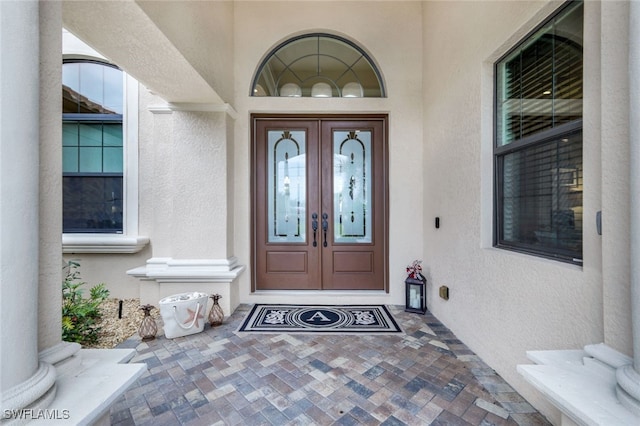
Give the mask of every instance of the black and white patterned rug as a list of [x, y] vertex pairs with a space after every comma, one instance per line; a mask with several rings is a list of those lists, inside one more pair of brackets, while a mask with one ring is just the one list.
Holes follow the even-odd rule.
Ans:
[[347, 334], [380, 334], [399, 333], [403, 332], [385, 305], [330, 305], [296, 305], [274, 304], [255, 304], [237, 331], [242, 332], [287, 333], [324, 333]]

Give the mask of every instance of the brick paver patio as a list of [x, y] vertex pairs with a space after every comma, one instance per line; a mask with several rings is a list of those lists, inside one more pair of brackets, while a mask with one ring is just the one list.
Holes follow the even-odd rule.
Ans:
[[221, 326], [212, 328], [207, 325], [202, 333], [170, 340], [162, 336], [150, 342], [142, 342], [136, 335], [119, 346], [136, 348], [137, 354], [130, 362], [145, 362], [149, 370], [111, 408], [111, 423], [117, 425], [429, 425], [549, 425], [544, 418], [433, 316], [407, 313], [400, 307], [390, 306], [391, 312], [406, 333], [393, 335], [331, 335], [257, 334], [235, 333], [251, 306], [241, 305]]

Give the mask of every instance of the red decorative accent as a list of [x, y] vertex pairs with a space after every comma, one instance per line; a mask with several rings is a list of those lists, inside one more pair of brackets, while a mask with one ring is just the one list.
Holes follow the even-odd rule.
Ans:
[[407, 265], [406, 271], [408, 275], [409, 278], [420, 280], [424, 280], [424, 277], [422, 275], [422, 267], [421, 265], [422, 261], [418, 260], [414, 260], [412, 264], [408, 266]]

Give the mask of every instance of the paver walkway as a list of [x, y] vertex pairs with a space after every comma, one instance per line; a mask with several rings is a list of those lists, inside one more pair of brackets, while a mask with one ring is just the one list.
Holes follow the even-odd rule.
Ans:
[[147, 343], [134, 336], [119, 346], [136, 348], [137, 354], [130, 362], [145, 362], [149, 369], [111, 408], [111, 423], [118, 425], [420, 425], [549, 425], [547, 421], [431, 314], [421, 315], [405, 312], [398, 306], [388, 307], [406, 334], [377, 336], [351, 335], [248, 334], [235, 332], [251, 306], [241, 305], [221, 326], [213, 328], [206, 325], [204, 332], [171, 340], [161, 337]]

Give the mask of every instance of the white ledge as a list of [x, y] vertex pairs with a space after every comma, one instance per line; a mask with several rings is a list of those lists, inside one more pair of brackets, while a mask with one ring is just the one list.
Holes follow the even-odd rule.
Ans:
[[116, 234], [63, 234], [62, 241], [63, 249], [63, 253], [115, 253], [132, 254], [141, 251], [149, 242], [149, 238], [142, 236], [131, 236]]
[[599, 426], [640, 425], [640, 418], [623, 406], [616, 396], [616, 368], [620, 362], [629, 358], [604, 345], [591, 345], [587, 348], [591, 353], [606, 354], [599, 359], [591, 357], [587, 351], [581, 350], [529, 351], [526, 356], [539, 365], [517, 365], [518, 372], [566, 416], [579, 425]]
[[[143, 363], [126, 364], [135, 354], [135, 349], [81, 349], [75, 356], [79, 358], [77, 367], [60, 375], [56, 381], [57, 391], [55, 398], [47, 408], [47, 412], [56, 414], [55, 418], [47, 420], [46, 425], [91, 425], [108, 415], [111, 406], [127, 389], [138, 378], [147, 371], [147, 366]], [[41, 424], [37, 420], [34, 425]]]
[[178, 260], [170, 258], [152, 258], [148, 260], [146, 265], [127, 271], [127, 274], [143, 280], [153, 280], [160, 283], [167, 283], [176, 282], [181, 283], [212, 282], [229, 283], [235, 280], [245, 269], [245, 265], [239, 265], [237, 258], [233, 257], [227, 259], [182, 259]]

